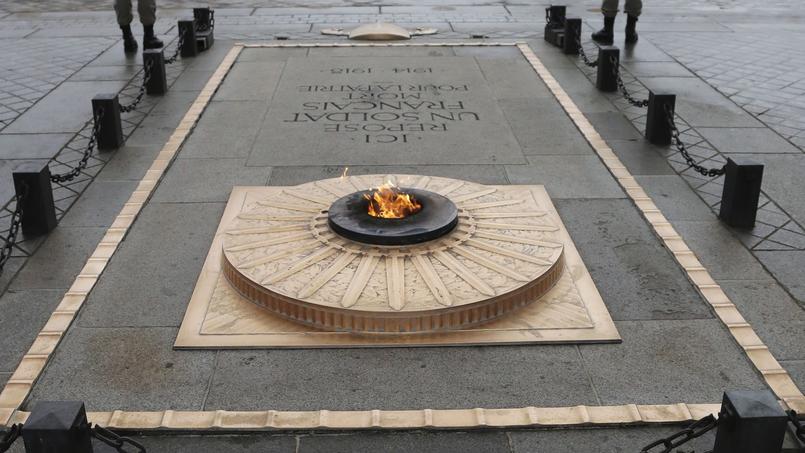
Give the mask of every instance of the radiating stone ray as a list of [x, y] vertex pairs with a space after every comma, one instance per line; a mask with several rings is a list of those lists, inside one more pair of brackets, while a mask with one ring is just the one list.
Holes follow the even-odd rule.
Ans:
[[283, 193], [302, 200], [314, 203], [320, 205], [324, 207], [328, 207], [335, 200], [332, 198], [328, 199], [304, 192], [300, 192], [296, 191], [287, 190], [282, 192]]
[[260, 258], [252, 259], [241, 262], [238, 266], [241, 268], [251, 268], [274, 261], [275, 261], [295, 253], [304, 252], [321, 246], [321, 243], [317, 240], [312, 240], [308, 241], [300, 242], [297, 246], [283, 250], [281, 250]]
[[317, 187], [329, 193], [335, 197], [338, 198], [349, 194], [352, 191], [345, 190], [343, 186], [338, 186], [331, 184], [327, 181], [315, 181], [313, 184]]
[[263, 206], [270, 207], [287, 210], [300, 212], [317, 213], [321, 212], [321, 208], [317, 207], [308, 206], [293, 204], [265, 200], [261, 200], [257, 202], [257, 203]]
[[295, 224], [293, 225], [282, 225], [268, 226], [252, 227], [229, 230], [225, 234], [232, 235], [239, 235], [262, 234], [278, 233], [285, 232], [305, 230], [309, 229], [309, 224]]
[[435, 191], [441, 195], [445, 196], [449, 194], [458, 189], [464, 185], [464, 181], [457, 181], [442, 189]]
[[519, 236], [497, 234], [484, 231], [477, 231], [475, 234], [476, 237], [514, 243], [526, 244], [549, 248], [559, 248], [563, 247], [563, 243], [517, 237]]
[[364, 255], [361, 259], [355, 274], [351, 280], [347, 289], [341, 301], [342, 307], [351, 307], [357, 302], [365, 287], [372, 275], [379, 261], [379, 256], [375, 255]]
[[354, 175], [347, 178], [347, 180], [353, 187], [357, 191], [362, 191], [367, 190], [372, 187], [367, 183], [358, 175]]
[[447, 252], [441, 251], [433, 251], [433, 256], [445, 266], [477, 290], [483, 294], [490, 297], [495, 296], [495, 292], [493, 288], [486, 283]]
[[465, 243], [469, 245], [486, 251], [503, 255], [513, 258], [539, 265], [549, 266], [553, 264], [549, 261], [514, 251], [501, 247], [476, 239], [468, 239]]
[[494, 271], [519, 281], [527, 282], [531, 280], [530, 278], [519, 273], [508, 267], [499, 264], [477, 253], [472, 251], [460, 245], [451, 249], [451, 251]]
[[516, 218], [522, 218], [541, 217], [546, 215], [546, 212], [538, 211], [533, 211], [529, 212], [494, 212], [472, 213], [472, 216], [477, 219], [493, 219]]
[[275, 283], [303, 270], [308, 267], [340, 251], [324, 246], [323, 247], [304, 257], [298, 260], [288, 268], [268, 276], [261, 282], [262, 285]]
[[499, 201], [487, 202], [473, 204], [469, 204], [461, 205], [460, 207], [467, 210], [485, 209], [493, 207], [498, 207], [515, 205], [520, 204], [524, 202], [524, 200], [503, 200]]
[[512, 230], [531, 231], [554, 232], [558, 231], [560, 228], [549, 225], [539, 225], [517, 224], [502, 223], [482, 222], [477, 222], [475, 227], [500, 230]]
[[257, 241], [241, 244], [227, 248], [226, 251], [230, 252], [234, 252], [248, 250], [276, 245], [298, 240], [309, 239], [311, 235], [309, 232], [304, 232], [270, 239]]
[[298, 297], [301, 298], [306, 298], [312, 295], [339, 273], [353, 261], [357, 255], [350, 252], [345, 252], [338, 257], [328, 268], [319, 274], [312, 280], [299, 292]]
[[389, 303], [390, 307], [396, 310], [401, 310], [405, 305], [405, 290], [404, 259], [397, 255], [392, 254], [385, 257], [386, 272]]
[[395, 186], [399, 186], [399, 184], [396, 176], [391, 174], [386, 174], [388, 175], [385, 175], [383, 180], [383, 184], [390, 183]]
[[309, 221], [311, 216], [307, 215], [282, 215], [260, 214], [240, 214], [237, 218], [244, 220], [271, 221]]
[[418, 272], [422, 277], [434, 297], [441, 305], [450, 306], [453, 304], [453, 299], [449, 291], [436, 271], [429, 259], [426, 255], [414, 255], [411, 260]]
[[451, 197], [451, 200], [455, 203], [460, 203], [494, 193], [498, 190], [495, 188], [487, 188], [487, 189], [467, 194]]
[[410, 185], [414, 188], [425, 189], [427, 188], [431, 180], [431, 176], [422, 176], [417, 182]]

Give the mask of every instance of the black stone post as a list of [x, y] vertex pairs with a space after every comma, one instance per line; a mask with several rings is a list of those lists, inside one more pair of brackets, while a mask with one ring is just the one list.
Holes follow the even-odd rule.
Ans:
[[671, 115], [673, 115], [676, 95], [672, 94], [657, 94], [650, 90], [645, 133], [646, 139], [651, 143], [657, 145], [669, 145], [671, 142], [671, 130], [667, 120], [666, 106], [668, 106]]
[[579, 18], [566, 18], [564, 27], [563, 38], [563, 53], [571, 55], [578, 55], [578, 48], [580, 41], [582, 24], [582, 20]]
[[787, 417], [774, 395], [768, 391], [726, 391], [723, 397], [722, 405], [713, 453], [779, 453], [782, 447], [788, 422]]
[[83, 402], [63, 401], [55, 402], [43, 401], [36, 404], [24, 425], [22, 433], [26, 453], [93, 453], [90, 428]]
[[203, 51], [211, 48], [214, 42], [214, 10], [207, 8], [194, 8], [193, 11], [194, 17], [197, 27], [196, 33], [199, 50]]
[[147, 49], [143, 51], [143, 62], [144, 66], [151, 65], [149, 82], [146, 85], [146, 93], [150, 95], [163, 95], [168, 91], [165, 66], [165, 61], [163, 49]]
[[178, 23], [178, 30], [179, 36], [184, 36], [180, 53], [182, 58], [189, 57], [193, 57], [197, 56], [199, 52], [196, 34], [195, 20], [180, 20]]
[[555, 45], [559, 44], [557, 41], [558, 36], [563, 30], [566, 13], [566, 6], [562, 5], [550, 5], [546, 10], [546, 23], [544, 31], [544, 39], [548, 42]]
[[603, 46], [599, 48], [596, 85], [599, 90], [607, 92], [613, 92], [618, 89], [617, 82], [617, 77], [619, 70], [619, 48], [614, 46]]
[[23, 195], [21, 224], [23, 234], [31, 237], [45, 234], [53, 230], [57, 225], [56, 213], [50, 179], [51, 175], [47, 162], [32, 162], [21, 164], [12, 174], [16, 195]]
[[719, 216], [725, 223], [733, 227], [744, 228], [753, 228], [755, 223], [761, 187], [764, 165], [757, 162], [742, 158], [727, 158], [726, 170]]
[[95, 137], [97, 144], [99, 150], [110, 150], [120, 148], [125, 142], [122, 130], [119, 99], [117, 94], [98, 94], [92, 100], [93, 118], [101, 117], [99, 128]]

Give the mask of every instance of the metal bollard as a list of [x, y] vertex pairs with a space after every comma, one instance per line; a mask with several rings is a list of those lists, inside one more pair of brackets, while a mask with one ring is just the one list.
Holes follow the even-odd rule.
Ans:
[[582, 20], [579, 18], [566, 18], [563, 34], [562, 44], [563, 52], [570, 55], [578, 55], [578, 47], [580, 42], [581, 36]]
[[740, 228], [750, 228], [754, 227], [758, 208], [764, 165], [748, 159], [740, 158], [727, 158], [727, 162], [719, 216], [727, 225]]
[[607, 92], [613, 92], [618, 90], [617, 80], [619, 69], [619, 56], [620, 52], [618, 47], [612, 46], [603, 46], [599, 48], [597, 71], [596, 86], [599, 90]]
[[80, 402], [65, 401], [53, 402], [44, 401], [36, 404], [24, 425], [22, 433], [26, 453], [93, 453], [90, 428], [87, 418], [84, 404]]
[[45, 234], [53, 230], [57, 225], [56, 212], [50, 178], [51, 174], [47, 163], [33, 161], [21, 164], [12, 174], [16, 194], [23, 197], [21, 223], [23, 234], [31, 237]]
[[150, 63], [150, 77], [146, 86], [146, 93], [150, 95], [162, 95], [166, 93], [168, 89], [166, 76], [165, 61], [163, 49], [148, 49], [143, 51], [143, 63], [146, 68]]
[[563, 32], [566, 13], [566, 6], [562, 5], [550, 5], [546, 10], [546, 23], [544, 31], [544, 39], [550, 43], [558, 46], [558, 37]]
[[193, 12], [197, 27], [196, 32], [198, 46], [200, 51], [208, 50], [214, 44], [214, 11], [210, 8], [194, 8]]
[[712, 453], [780, 453], [788, 424], [787, 417], [774, 395], [768, 391], [728, 391], [724, 393], [715, 443]]
[[184, 36], [181, 51], [180, 53], [182, 58], [189, 57], [193, 57], [197, 56], [199, 52], [196, 34], [196, 27], [195, 20], [180, 20], [178, 23], [178, 30], [179, 36]]
[[666, 106], [668, 106], [672, 115], [675, 107], [675, 100], [676, 96], [673, 94], [657, 94], [650, 90], [646, 121], [645, 138], [651, 143], [657, 145], [669, 145], [671, 142], [671, 129], [668, 123], [667, 117]]
[[110, 150], [119, 148], [124, 145], [125, 139], [122, 130], [119, 99], [118, 94], [98, 94], [92, 100], [93, 118], [100, 118], [100, 122], [96, 137], [97, 146], [99, 150]]

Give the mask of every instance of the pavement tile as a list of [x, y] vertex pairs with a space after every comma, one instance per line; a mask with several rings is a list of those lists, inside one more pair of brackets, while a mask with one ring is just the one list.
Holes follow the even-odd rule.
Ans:
[[78, 325], [86, 327], [179, 326], [224, 208], [223, 203], [150, 203], [143, 211], [96, 285], [79, 317]]
[[682, 65], [676, 62], [655, 62], [634, 60], [632, 61], [626, 61], [622, 64], [632, 75], [639, 78], [648, 77], [695, 77], [695, 74], [690, 71]]
[[49, 159], [55, 156], [62, 147], [72, 138], [73, 134], [0, 134], [0, 159]]
[[763, 164], [764, 170], [762, 188], [765, 194], [775, 201], [779, 206], [801, 225], [805, 225], [805, 179], [801, 177], [805, 172], [805, 160], [802, 155], [794, 155], [782, 154], [778, 155], [762, 154], [742, 154], [734, 157], [750, 159]]
[[125, 145], [115, 151], [110, 161], [105, 165], [103, 169], [98, 175], [96, 181], [120, 181], [127, 180], [140, 181], [152, 164], [154, 159], [161, 149], [160, 145], [138, 146]]
[[109, 227], [114, 221], [124, 204], [130, 197], [137, 185], [136, 181], [94, 181], [81, 195], [77, 201], [60, 221], [60, 227]]
[[[555, 199], [560, 198], [622, 198], [626, 196], [603, 165], [597, 156], [528, 156], [529, 165], [506, 165], [506, 170], [511, 184], [544, 184], [550, 196]], [[574, 181], [573, 185], [567, 182]]]
[[265, 185], [271, 172], [270, 168], [245, 166], [245, 159], [178, 159], [172, 165], [171, 169], [161, 182], [154, 195], [154, 200], [158, 202], [176, 202], [187, 203], [210, 202], [227, 202], [233, 186]]
[[300, 410], [322, 409], [339, 410], [446, 408], [548, 406], [594, 404], [595, 400], [588, 378], [581, 367], [578, 352], [574, 346], [543, 346], [537, 348], [513, 346], [492, 347], [340, 349], [249, 351], [220, 351], [215, 374], [205, 407], [209, 409], [253, 409]]
[[671, 256], [657, 240], [645, 222], [630, 202], [626, 200], [554, 200], [558, 211], [613, 318], [617, 320], [657, 320], [712, 318], [709, 307], [695, 291]]
[[302, 436], [299, 441], [298, 453], [348, 453], [362, 451], [392, 453], [407, 453], [415, 451], [425, 453], [460, 453], [471, 452], [506, 453], [510, 452], [507, 434], [501, 431], [481, 432], [413, 433], [373, 433]]
[[801, 155], [802, 151], [773, 131], [767, 128], [697, 128], [697, 131], [717, 149], [723, 153], [752, 153], [756, 154], [765, 153], [792, 153]]
[[3, 346], [0, 350], [0, 372], [14, 372], [20, 360], [30, 347], [39, 331], [44, 326], [54, 309], [61, 300], [64, 290], [9, 290], [0, 297], [0, 313], [4, 313], [0, 320], [0, 330], [3, 334]]
[[131, 65], [123, 65], [103, 66], [91, 65], [80, 69], [67, 80], [76, 82], [79, 81], [129, 81], [136, 75], [139, 69]]
[[485, 80], [496, 99], [526, 99], [537, 98], [554, 100], [553, 96], [534, 71], [521, 55], [510, 58], [492, 59], [475, 55], [475, 59], [483, 74]]
[[[411, 174], [435, 176], [466, 180], [484, 184], [509, 184], [504, 167], [499, 165], [443, 165], [409, 166], [400, 166], [350, 166], [347, 171], [349, 175], [376, 174]], [[272, 172], [269, 181], [269, 185], [281, 186], [296, 185], [316, 180], [341, 177], [346, 167], [338, 166], [304, 166], [302, 167], [283, 167]]]
[[656, 146], [642, 140], [607, 140], [607, 144], [611, 147], [620, 160], [625, 165], [632, 175], [638, 176], [643, 175], [675, 175], [674, 171], [668, 164], [664, 154], [667, 148]]
[[766, 386], [746, 357], [739, 349], [718, 319], [706, 320], [650, 321], [621, 321], [615, 322], [624, 342], [619, 345], [581, 345], [580, 350], [602, 404], [664, 404], [682, 402], [719, 402], [725, 390], [734, 389], [765, 390]]
[[800, 305], [805, 309], [805, 251], [759, 251], [754, 253], [760, 261], [789, 292], [795, 299], [799, 301]]
[[268, 106], [266, 102], [227, 102], [210, 103], [190, 136], [186, 141], [180, 153], [180, 158], [226, 158], [247, 157], [253, 145]]
[[230, 71], [216, 93], [215, 99], [219, 101], [261, 101], [266, 102], [270, 100], [284, 68], [284, 61], [268, 61], [244, 62], [238, 61]]
[[206, 433], [202, 436], [136, 436], [126, 435], [130, 438], [141, 444], [150, 452], [191, 453], [218, 453], [235, 451], [239, 453], [282, 453], [297, 452], [297, 436], [287, 435], [254, 434], [240, 435], [227, 435]]
[[653, 175], [651, 176], [635, 176], [638, 182], [661, 210], [665, 217], [672, 221], [687, 221], [691, 220], [712, 221], [717, 218], [708, 205], [704, 203], [684, 179], [676, 175]]
[[805, 360], [792, 360], [788, 361], [780, 361], [782, 366], [786, 369], [793, 380], [800, 389], [805, 388]]
[[718, 220], [712, 221], [671, 221], [674, 227], [710, 273], [715, 280], [769, 280], [770, 276], [764, 269], [758, 261], [747, 249], [743, 247], [738, 238], [725, 226]]
[[593, 155], [593, 150], [580, 134], [574, 124], [563, 114], [555, 114], [561, 108], [554, 99], [542, 98], [534, 99], [503, 99], [498, 102], [507, 120], [525, 155]]
[[176, 328], [128, 328], [106, 329], [72, 327], [59, 347], [59, 353], [52, 360], [34, 388], [26, 406], [29, 411], [37, 401], [50, 400], [78, 400], [84, 402], [88, 411], [109, 411], [123, 408], [133, 411], [149, 411], [170, 409], [183, 410], [201, 410], [206, 389], [214, 367], [215, 351], [175, 351], [171, 347], [177, 333]]
[[586, 117], [595, 128], [598, 133], [606, 140], [627, 140], [642, 141], [642, 136], [630, 121], [626, 119], [623, 115], [614, 115], [610, 113], [587, 113]]
[[[509, 432], [513, 453], [564, 453], [579, 452], [632, 453], [637, 452], [647, 445], [661, 438], [669, 436], [680, 430], [682, 426], [670, 426], [666, 427], [630, 427], [595, 429], [552, 430], [523, 430]], [[684, 448], [692, 448], [696, 451], [705, 451], [713, 446], [715, 435], [711, 432], [686, 444]]]

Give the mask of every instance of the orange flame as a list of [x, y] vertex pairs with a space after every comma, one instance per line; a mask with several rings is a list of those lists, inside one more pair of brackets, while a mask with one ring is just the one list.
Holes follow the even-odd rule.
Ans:
[[410, 194], [403, 193], [397, 186], [390, 182], [386, 182], [370, 194], [364, 194], [364, 198], [369, 201], [368, 206], [368, 214], [375, 217], [394, 219], [400, 219], [416, 213], [422, 208], [421, 204]]

